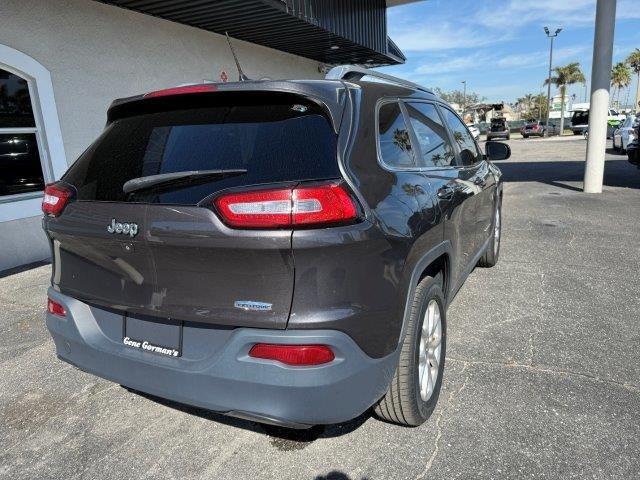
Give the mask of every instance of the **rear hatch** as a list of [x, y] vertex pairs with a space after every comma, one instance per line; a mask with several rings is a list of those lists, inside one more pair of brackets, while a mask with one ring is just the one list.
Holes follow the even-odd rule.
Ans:
[[490, 131], [493, 132], [504, 132], [506, 129], [506, 124], [504, 119], [493, 119], [491, 120], [491, 124]]
[[[222, 192], [251, 189], [265, 185], [288, 188], [307, 181], [340, 178], [336, 154], [336, 135], [323, 108], [303, 96], [281, 93], [255, 94], [221, 92], [189, 96], [189, 109], [174, 101], [149, 100], [139, 112], [129, 109], [124, 117], [112, 121], [98, 140], [75, 162], [61, 182], [72, 187], [74, 198], [57, 218], [45, 218], [45, 227], [51, 239], [54, 259], [53, 286], [61, 292], [84, 301], [125, 313], [225, 325], [285, 328], [293, 295], [294, 271], [290, 227], [270, 230], [232, 229], [217, 215], [214, 200]], [[205, 171], [208, 175], [172, 180], [171, 174]]]
[[571, 125], [574, 126], [579, 126], [588, 125], [589, 119], [589, 111], [576, 111], [572, 114]]

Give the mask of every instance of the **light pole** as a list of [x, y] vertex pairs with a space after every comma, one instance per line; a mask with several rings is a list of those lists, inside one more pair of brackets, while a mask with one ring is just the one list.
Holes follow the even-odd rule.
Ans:
[[[545, 33], [550, 40], [550, 49], [549, 62], [548, 77], [547, 84], [548, 82], [547, 103], [547, 109], [546, 128], [545, 132], [548, 136], [549, 128], [550, 109], [551, 95], [551, 79], [552, 65], [553, 47], [554, 39], [562, 30], [562, 28], [558, 28], [552, 35], [549, 29], [546, 25], [544, 28]], [[561, 115], [564, 115], [564, 112], [561, 112]], [[559, 133], [562, 135], [562, 132]]]
[[461, 82], [463, 85], [463, 107], [462, 105], [463, 115], [466, 108], [466, 88], [467, 84], [466, 80]]

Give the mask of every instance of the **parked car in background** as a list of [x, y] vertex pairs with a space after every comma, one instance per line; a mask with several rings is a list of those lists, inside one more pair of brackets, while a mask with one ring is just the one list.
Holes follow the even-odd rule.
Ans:
[[589, 124], [589, 110], [579, 110], [573, 112], [570, 125], [570, 128], [574, 135], [579, 135], [584, 134], [585, 131], [588, 130]]
[[527, 138], [531, 136], [538, 136], [540, 137], [548, 135], [557, 135], [559, 132], [559, 127], [550, 122], [549, 126], [547, 131], [546, 121], [531, 120], [526, 122], [520, 130], [523, 138]]
[[509, 125], [507, 121], [504, 117], [491, 118], [491, 125], [487, 134], [487, 141], [497, 138], [503, 138], [509, 141], [510, 137], [510, 130]]
[[[589, 109], [573, 111], [570, 128], [575, 135], [584, 134], [589, 127]], [[612, 138], [613, 132], [618, 125], [626, 119], [626, 115], [618, 112], [614, 109], [609, 109], [607, 119], [607, 138]]]
[[423, 87], [359, 67], [343, 66], [332, 69], [323, 81], [267, 81], [190, 85], [117, 100], [109, 108], [105, 130], [58, 181], [45, 187], [43, 224], [53, 255], [46, 322], [61, 360], [134, 390], [250, 420], [298, 428], [349, 421], [373, 406], [378, 416], [401, 425], [420, 425], [434, 412], [442, 383], [446, 354], [446, 309], [476, 266], [491, 267], [498, 262], [501, 236], [502, 174], [491, 161], [509, 158], [509, 145], [487, 141], [484, 154], [459, 116], [447, 103]]
[[476, 124], [472, 123], [468, 124], [466, 124], [466, 125], [473, 137], [476, 141], [479, 141], [480, 135], [480, 129]]
[[631, 164], [635, 165], [640, 169], [640, 122], [636, 123], [635, 130], [633, 137], [635, 137], [628, 144], [626, 148], [628, 160]]
[[638, 118], [634, 115], [630, 115], [625, 120], [613, 133], [613, 150], [625, 152], [630, 142], [634, 141], [636, 137], [636, 130], [638, 126]]

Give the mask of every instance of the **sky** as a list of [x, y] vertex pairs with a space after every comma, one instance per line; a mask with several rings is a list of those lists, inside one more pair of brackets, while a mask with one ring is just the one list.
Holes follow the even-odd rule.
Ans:
[[[548, 74], [549, 41], [542, 29], [547, 25], [552, 32], [562, 26], [562, 31], [554, 41], [553, 66], [565, 65], [571, 62], [579, 62], [588, 81], [590, 77], [596, 0], [428, 0], [423, 2], [390, 8], [388, 12], [388, 33], [408, 58], [404, 65], [383, 67], [381, 71], [402, 77], [431, 88], [438, 87], [447, 91], [463, 88], [462, 81], [467, 80], [467, 91], [474, 91], [489, 101], [512, 101], [528, 93], [547, 93], [543, 84]], [[640, 48], [640, 0], [618, 0], [613, 62], [621, 61], [635, 48]], [[576, 94], [576, 101], [584, 101], [585, 88], [580, 85], [569, 88], [569, 95]], [[635, 90], [636, 78], [634, 74], [630, 98], [632, 103]], [[627, 94], [623, 91], [620, 101]]]

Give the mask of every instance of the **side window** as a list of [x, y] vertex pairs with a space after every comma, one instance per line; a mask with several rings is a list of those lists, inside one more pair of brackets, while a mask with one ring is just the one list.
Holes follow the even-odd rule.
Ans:
[[391, 167], [414, 167], [415, 163], [409, 134], [399, 104], [396, 102], [384, 104], [380, 107], [378, 121], [380, 154], [384, 163]]
[[482, 155], [477, 146], [472, 136], [466, 127], [457, 115], [447, 108], [442, 108], [446, 122], [452, 134], [455, 141], [458, 145], [460, 149], [460, 154], [462, 166], [468, 166], [482, 159]]
[[420, 154], [417, 160], [418, 167], [439, 167], [452, 165], [455, 155], [446, 130], [433, 104], [425, 103], [407, 103], [406, 105], [409, 116], [410, 123], [417, 139], [420, 149]]

